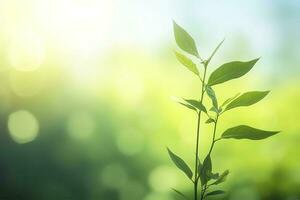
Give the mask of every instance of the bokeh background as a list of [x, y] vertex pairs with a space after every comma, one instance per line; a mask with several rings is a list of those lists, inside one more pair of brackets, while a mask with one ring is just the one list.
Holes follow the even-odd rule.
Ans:
[[[277, 0], [226, 1], [208, 0], [154, 0], [150, 1], [126, 0], [0, 0], [0, 196], [2, 200], [164, 200], [179, 199], [169, 188], [176, 188], [191, 196], [192, 186], [181, 172], [176, 169], [170, 161], [166, 152], [166, 145], [183, 157], [192, 166], [193, 162], [196, 124], [196, 115], [173, 102], [171, 96], [199, 98], [199, 82], [194, 75], [179, 64], [173, 54], [174, 44], [172, 25], [172, 18], [192, 34], [197, 42], [202, 57], [207, 57], [217, 44], [226, 36], [226, 41], [212, 62], [210, 72], [222, 63], [234, 60], [246, 60], [262, 57], [254, 69], [241, 80], [235, 80], [215, 88], [221, 101], [237, 93], [252, 90], [273, 90], [268, 97], [250, 109], [242, 108], [226, 113], [220, 125], [219, 132], [234, 125], [247, 124], [263, 129], [282, 130], [281, 134], [263, 141], [223, 141], [218, 144], [213, 154], [213, 167], [215, 172], [230, 169], [230, 175], [226, 183], [221, 187], [228, 191], [227, 195], [218, 197], [218, 199], [243, 200], [295, 200], [300, 198], [300, 125], [299, 121], [300, 79], [300, 2], [296, 0], [283, 1]], [[211, 126], [203, 126], [201, 134], [201, 158], [207, 150], [211, 135]]]

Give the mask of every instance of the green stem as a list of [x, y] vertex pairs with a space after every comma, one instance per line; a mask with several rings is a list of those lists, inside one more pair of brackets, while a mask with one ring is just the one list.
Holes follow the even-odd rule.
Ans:
[[[198, 177], [199, 155], [200, 131], [201, 113], [202, 113], [201, 110], [199, 110], [198, 115], [197, 125], [196, 142], [196, 148], [195, 165], [195, 169], [194, 192], [194, 200], [198, 200], [198, 187], [199, 177]], [[204, 95], [205, 89], [205, 82], [207, 65], [205, 63], [204, 65], [204, 73], [202, 81], [201, 95], [200, 99], [201, 105], [203, 102]]]
[[[215, 139], [216, 137], [217, 126], [219, 117], [219, 114], [217, 114], [216, 119], [214, 123], [213, 134], [212, 142], [208, 153], [207, 156], [210, 156], [213, 150], [215, 143], [219, 140], [217, 139], [218, 140]], [[203, 200], [205, 197], [205, 193], [207, 189], [208, 188], [207, 183], [203, 186], [205, 188], [202, 191], [200, 200]]]
[[205, 196], [204, 196], [207, 189], [207, 185], [204, 185], [204, 187], [201, 192], [201, 195], [200, 200], [204, 199]]
[[212, 143], [211, 144], [208, 155], [210, 155], [212, 152], [214, 146], [217, 140], [215, 138], [216, 134], [217, 126], [219, 115], [218, 113], [214, 124], [213, 135]]

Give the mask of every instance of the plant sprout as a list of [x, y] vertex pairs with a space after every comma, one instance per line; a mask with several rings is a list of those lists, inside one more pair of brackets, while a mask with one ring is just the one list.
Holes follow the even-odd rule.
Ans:
[[[194, 200], [202, 200], [209, 196], [224, 194], [224, 190], [215, 189], [215, 187], [224, 182], [229, 173], [229, 170], [219, 173], [213, 172], [212, 161], [211, 156], [216, 143], [222, 140], [231, 139], [240, 139], [259, 140], [264, 139], [279, 133], [279, 131], [267, 131], [245, 125], [240, 125], [226, 129], [218, 138], [217, 129], [218, 123], [224, 113], [239, 107], [243, 107], [252, 105], [263, 99], [270, 91], [252, 91], [236, 95], [229, 98], [220, 104], [213, 87], [231, 80], [239, 78], [246, 74], [252, 69], [259, 59], [254, 59], [246, 62], [236, 61], [225, 63], [208, 75], [207, 72], [210, 62], [224, 41], [220, 42], [208, 59], [202, 59], [198, 52], [194, 39], [179, 25], [173, 21], [175, 40], [181, 52], [175, 50], [175, 54], [179, 62], [198, 77], [200, 81], [200, 97], [198, 100], [181, 98], [177, 100], [180, 104], [195, 111], [197, 115], [197, 120], [195, 152], [195, 162], [194, 171], [188, 166], [184, 160], [174, 153], [168, 148], [168, 152], [171, 159], [178, 168], [185, 173], [185, 174], [193, 184]], [[203, 161], [200, 160], [199, 149], [200, 143], [199, 139], [200, 135], [201, 119], [204, 114], [207, 119], [205, 123], [213, 126], [212, 140], [208, 152]], [[190, 199], [177, 189], [172, 189], [179, 195], [185, 199]], [[211, 105], [204, 105], [204, 96], [210, 99]], [[199, 70], [201, 66], [203, 73], [202, 75]]]

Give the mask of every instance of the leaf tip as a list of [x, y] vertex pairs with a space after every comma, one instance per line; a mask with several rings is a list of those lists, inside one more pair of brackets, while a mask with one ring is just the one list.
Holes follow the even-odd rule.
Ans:
[[270, 90], [265, 90], [267, 91], [263, 91], [265, 92], [265, 96], [266, 96], [272, 91]]
[[281, 130], [279, 131], [274, 131], [274, 134], [278, 134], [282, 132]]
[[225, 42], [226, 38], [227, 37], [223, 37], [223, 38], [220, 43], [220, 46]]
[[267, 96], [271, 91], [269, 90], [264, 90], [266, 91], [261, 91], [262, 95], [263, 93], [263, 98]]
[[262, 57], [259, 57], [253, 60], [252, 61], [255, 65], [261, 58]]
[[173, 28], [173, 29], [177, 28], [175, 27], [178, 26], [175, 20], [173, 19], [172, 18]]

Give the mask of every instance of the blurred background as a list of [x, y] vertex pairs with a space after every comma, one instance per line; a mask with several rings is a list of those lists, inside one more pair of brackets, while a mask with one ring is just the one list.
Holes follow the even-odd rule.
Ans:
[[[173, 53], [175, 47], [172, 29], [173, 19], [187, 30], [195, 39], [202, 57], [207, 57], [219, 42], [225, 37], [226, 41], [212, 62], [210, 72], [223, 63], [234, 60], [248, 60], [261, 57], [254, 69], [242, 79], [229, 82], [215, 87], [218, 97], [223, 100], [237, 93], [252, 90], [272, 90], [269, 96], [250, 109], [240, 108], [225, 114], [218, 132], [235, 125], [246, 124], [263, 129], [282, 130], [281, 134], [263, 141], [228, 140], [218, 143], [213, 154], [213, 171], [231, 170], [227, 182], [220, 187], [229, 192], [217, 198], [232, 200], [295, 200], [300, 198], [300, 135], [299, 110], [300, 94], [300, 52], [300, 2], [296, 0], [285, 1], [275, 0], [228, 1], [204, 0], [164, 0], [140, 1], [134, 0], [0, 0], [0, 179], [0, 200], [166, 200], [181, 199], [169, 189], [175, 187], [188, 195], [192, 195], [192, 186], [183, 174], [171, 163], [166, 152], [166, 145], [193, 166], [196, 123], [196, 115], [170, 100], [172, 96], [198, 98], [200, 84], [196, 77], [178, 63]], [[207, 150], [211, 137], [211, 127], [206, 125], [201, 128], [201, 159]]]

